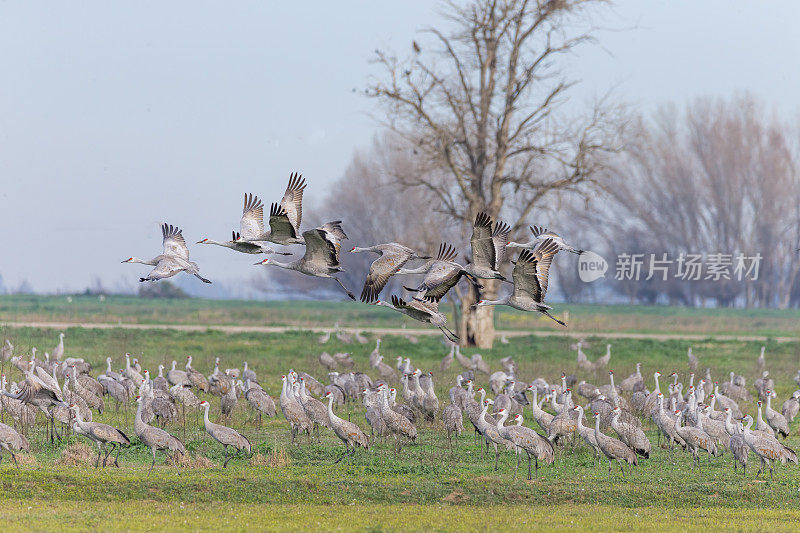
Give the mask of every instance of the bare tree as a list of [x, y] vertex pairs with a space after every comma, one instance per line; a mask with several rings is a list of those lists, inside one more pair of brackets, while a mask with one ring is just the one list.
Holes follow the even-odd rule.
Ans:
[[595, 243], [609, 259], [621, 253], [642, 253], [646, 258], [643, 270], [647, 269], [651, 252], [657, 255], [699, 254], [762, 255], [757, 278], [708, 279], [705, 272], [696, 280], [681, 279], [673, 267], [667, 280], [655, 279], [615, 283], [615, 290], [634, 301], [651, 302], [658, 300], [687, 305], [705, 304], [785, 307], [791, 304], [800, 268], [800, 177], [797, 172], [798, 150], [798, 133], [775, 117], [751, 96], [743, 95], [728, 100], [703, 98], [690, 102], [684, 110], [667, 105], [652, 117], [640, 120], [631, 128], [626, 150], [606, 166], [605, 192], [589, 208], [567, 210], [582, 241]]
[[[403, 59], [379, 50], [376, 61], [385, 68], [385, 74], [367, 93], [385, 104], [386, 124], [401, 136], [432, 171], [398, 176], [399, 183], [407, 188], [422, 188], [430, 206], [467, 228], [481, 210], [493, 217], [512, 216], [511, 224], [515, 232], [527, 226], [529, 217], [549, 201], [552, 195], [567, 192], [586, 194], [593, 189], [605, 153], [619, 149], [620, 122], [617, 109], [600, 100], [585, 114], [568, 113], [565, 106], [574, 83], [563, 71], [563, 56], [592, 41], [593, 28], [586, 23], [592, 9], [607, 2], [600, 0], [474, 0], [467, 2], [445, 1], [443, 12], [448, 22], [440, 28], [427, 28], [425, 41], [415, 42], [409, 56]], [[463, 295], [460, 334], [464, 342], [490, 347], [494, 337], [492, 307], [483, 307], [472, 313], [469, 306], [478, 298], [471, 288]], [[485, 282], [486, 297], [494, 297], [499, 286], [495, 281]]]

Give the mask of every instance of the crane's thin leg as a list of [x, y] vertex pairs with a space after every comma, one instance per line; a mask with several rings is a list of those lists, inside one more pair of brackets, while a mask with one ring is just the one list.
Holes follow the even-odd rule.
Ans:
[[12, 459], [18, 469], [20, 468], [19, 463], [16, 458], [16, 456], [12, 451], [11, 456], [12, 454]]
[[224, 462], [223, 468], [226, 468], [229, 460], [230, 460], [230, 457], [228, 455], [228, 446], [226, 445], [224, 445], [225, 457], [226, 458]]
[[347, 294], [351, 299], [355, 301], [356, 299], [355, 295], [349, 290], [348, 290], [342, 282], [337, 278], [333, 276], [331, 276], [331, 278], [337, 281], [337, 282]]
[[101, 446], [99, 442], [97, 442], [96, 445], [97, 445], [98, 453], [95, 467], [98, 468], [99, 466], [100, 459], [101, 453]]
[[106, 454], [103, 461], [103, 465], [105, 468], [107, 464], [107, 460], [114, 451], [114, 450], [117, 445], [117, 443], [113, 442], [111, 442], [111, 447]]
[[498, 469], [499, 453], [496, 443], [495, 445], [495, 456], [496, 460], [495, 462], [495, 466], [494, 470], [497, 471]]
[[520, 457], [518, 449], [516, 452], [516, 457], [517, 459], [515, 468], [514, 473], [513, 479], [515, 482], [518, 471], [520, 461]]
[[152, 471], [155, 463], [156, 456], [156, 453], [155, 448], [151, 448], [152, 454], [152, 461], [151, 466], [149, 470], [148, 474], [149, 476]]
[[119, 468], [118, 459], [121, 447], [121, 444], [118, 444], [116, 448], [117, 451], [116, 452], [114, 463], [117, 468]]
[[623, 479], [625, 478], [625, 474], [624, 469], [622, 464], [623, 463], [618, 461], [618, 464], [621, 470]]

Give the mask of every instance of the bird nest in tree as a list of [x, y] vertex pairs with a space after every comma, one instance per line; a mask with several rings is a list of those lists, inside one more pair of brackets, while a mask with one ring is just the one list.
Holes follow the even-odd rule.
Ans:
[[86, 444], [81, 442], [72, 444], [63, 450], [62, 450], [60, 458], [55, 463], [68, 466], [79, 466], [94, 465], [96, 460], [96, 452]]
[[182, 454], [176, 452], [170, 455], [167, 461], [168, 465], [176, 466], [182, 468], [211, 468], [217, 466], [214, 462], [202, 455], [199, 455], [192, 457], [190, 453]]
[[277, 450], [272, 450], [266, 455], [257, 453], [252, 456], [249, 462], [250, 466], [267, 466], [275, 468], [285, 467], [291, 465], [291, 458], [284, 448], [281, 448]]

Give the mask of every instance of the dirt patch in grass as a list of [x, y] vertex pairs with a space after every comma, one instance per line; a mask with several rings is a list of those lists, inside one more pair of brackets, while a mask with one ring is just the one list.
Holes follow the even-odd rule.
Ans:
[[212, 468], [218, 465], [206, 457], [201, 455], [197, 455], [193, 457], [188, 453], [184, 454], [174, 453], [168, 457], [167, 463], [172, 466], [176, 466], [181, 468], [194, 469], [199, 469]]
[[87, 445], [83, 443], [76, 443], [69, 446], [62, 451], [60, 458], [56, 460], [56, 464], [59, 464], [67, 466], [83, 466], [94, 465], [96, 461], [96, 453]]
[[291, 463], [291, 458], [284, 448], [280, 448], [277, 450], [272, 450], [266, 455], [257, 453], [252, 456], [249, 462], [250, 466], [267, 466], [275, 468], [279, 468], [289, 466]]
[[469, 500], [469, 496], [466, 496], [462, 491], [456, 490], [441, 499], [444, 501], [450, 503], [454, 503], [456, 504], [463, 503]]

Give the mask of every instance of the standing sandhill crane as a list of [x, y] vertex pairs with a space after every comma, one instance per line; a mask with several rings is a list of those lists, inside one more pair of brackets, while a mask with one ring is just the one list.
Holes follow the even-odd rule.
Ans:
[[790, 398], [783, 402], [781, 410], [781, 414], [784, 416], [786, 420], [790, 422], [794, 420], [800, 410], [800, 390], [795, 390]]
[[743, 475], [746, 475], [746, 468], [748, 461], [749, 451], [749, 447], [744, 439], [743, 430], [743, 426], [739, 420], [735, 425], [732, 421], [732, 412], [729, 408], [725, 408], [725, 428], [730, 437], [729, 442], [729, 447], [734, 459], [734, 470], [737, 471], [737, 464], [741, 464], [743, 468]]
[[494, 470], [498, 471], [499, 451], [498, 446], [504, 446], [510, 450], [514, 450], [514, 444], [499, 433], [496, 420], [487, 416], [488, 406], [494, 403], [492, 399], [483, 399], [483, 405], [480, 416], [477, 421], [476, 428], [484, 438], [487, 450], [490, 444], [494, 447], [495, 453], [495, 466]]
[[551, 443], [545, 438], [532, 429], [523, 426], [523, 417], [519, 414], [515, 415], [516, 426], [505, 426], [504, 423], [508, 416], [508, 412], [502, 408], [497, 424], [497, 429], [501, 437], [505, 438], [513, 444], [517, 460], [514, 477], [515, 480], [519, 466], [520, 458], [520, 452], [524, 451], [528, 458], [528, 480], [532, 480], [531, 463], [531, 458], [533, 455], [537, 475], [539, 460], [549, 464], [554, 463], [554, 450]]
[[533, 225], [529, 227], [534, 239], [526, 243], [508, 242], [507, 247], [510, 248], [520, 248], [533, 250], [544, 241], [548, 239], [553, 240], [557, 245], [559, 250], [565, 250], [579, 255], [584, 253], [584, 251], [567, 244], [558, 234], [540, 226]]
[[641, 363], [636, 363], [636, 371], [620, 382], [620, 387], [623, 391], [630, 392], [644, 388], [644, 384], [643, 377], [641, 373]]
[[8, 360], [12, 357], [13, 353], [14, 345], [6, 338], [5, 342], [0, 350], [0, 359], [4, 362]]
[[[25, 451], [29, 450], [29, 443], [26, 437], [20, 434], [14, 429], [6, 424], [0, 423], [0, 450], [6, 450], [11, 454], [13, 462], [19, 466], [14, 451]], [[2, 460], [2, 451], [0, 451], [0, 463]]]
[[324, 397], [328, 402], [327, 415], [330, 422], [330, 427], [338, 438], [345, 444], [346, 449], [344, 454], [333, 463], [338, 463], [348, 455], [355, 453], [355, 449], [359, 446], [367, 450], [369, 449], [369, 441], [367, 437], [357, 425], [351, 422], [343, 420], [334, 414], [333, 409], [334, 398], [332, 392], [327, 392]]
[[173, 360], [171, 369], [167, 373], [166, 378], [170, 385], [174, 385], [191, 386], [187, 371], [176, 369], [177, 361]]
[[292, 444], [294, 444], [295, 438], [299, 431], [304, 431], [308, 434], [310, 439], [313, 424], [304, 411], [300, 403], [294, 397], [287, 376], [283, 374], [282, 379], [282, 389], [280, 397], [280, 406], [285, 418], [290, 422]]
[[353, 253], [368, 252], [376, 252], [379, 256], [371, 265], [362, 290], [361, 297], [362, 302], [370, 303], [378, 299], [380, 293], [391, 277], [409, 261], [415, 259], [430, 259], [430, 256], [422, 255], [410, 248], [397, 243], [388, 243], [365, 247], [354, 247], [349, 251]]
[[446, 327], [447, 320], [445, 314], [439, 311], [438, 305], [438, 301], [424, 301], [413, 299], [407, 303], [402, 299], [396, 296], [392, 295], [391, 300], [391, 304], [380, 300], [376, 301], [374, 305], [384, 306], [406, 315], [420, 322], [429, 323], [439, 328], [448, 340], [454, 342], [458, 342], [458, 337]]
[[[213, 423], [209, 419], [210, 402], [203, 401], [199, 404], [204, 410], [204, 426], [205, 430], [214, 440], [223, 445], [225, 453], [225, 460], [222, 468], [226, 468], [229, 461], [238, 454], [239, 451], [243, 451], [248, 454], [251, 453], [251, 445], [249, 440], [233, 429], [225, 426]], [[233, 455], [228, 456], [228, 446], [232, 446], [236, 450]]]
[[584, 411], [583, 406], [577, 405], [572, 409], [578, 413], [577, 426], [577, 431], [579, 435], [593, 451], [594, 454], [598, 461], [598, 467], [599, 465], [599, 461], [603, 454], [598, 445], [593, 429], [583, 425]]
[[766, 394], [767, 399], [765, 413], [767, 423], [781, 436], [785, 439], [788, 437], [790, 431], [788, 423], [785, 416], [771, 408], [771, 399], [777, 397], [776, 392], [767, 389]]
[[339, 261], [340, 239], [347, 239], [346, 235], [341, 228], [341, 221], [336, 221], [314, 229], [303, 232], [306, 249], [304, 256], [298, 260], [287, 263], [280, 262], [266, 258], [255, 265], [273, 265], [284, 269], [293, 270], [309, 276], [334, 279], [338, 283], [351, 299], [356, 300], [355, 296], [334, 274], [343, 271]]
[[255, 409], [258, 414], [259, 422], [259, 426], [261, 424], [262, 413], [273, 418], [276, 414], [276, 407], [274, 401], [264, 390], [252, 385], [250, 380], [248, 378], [244, 383], [244, 396], [247, 402]]
[[245, 194], [243, 212], [240, 222], [241, 239], [245, 241], [266, 241], [284, 245], [297, 244], [304, 244], [304, 239], [300, 235], [300, 228], [302, 217], [302, 204], [303, 194], [306, 184], [301, 175], [295, 172], [290, 175], [288, 184], [280, 203], [271, 203], [269, 221], [270, 231], [265, 231], [263, 211], [263, 205], [259, 198], [251, 194]]
[[694, 373], [697, 372], [699, 362], [696, 356], [692, 352], [692, 347], [689, 347], [688, 350], [687, 355], [690, 372]]
[[142, 412], [145, 402], [143, 397], [139, 396], [136, 399], [138, 406], [134, 422], [134, 431], [136, 435], [142, 443], [150, 448], [152, 453], [152, 462], [149, 471], [151, 473], [155, 463], [156, 451], [162, 449], [165, 453], [168, 451], [178, 452], [182, 455], [186, 455], [186, 450], [183, 444], [179, 440], [162, 429], [146, 424], [142, 419]]
[[247, 361], [243, 362], [242, 378], [245, 382], [249, 380], [254, 383], [258, 383], [256, 372], [250, 369]]
[[405, 289], [414, 293], [422, 293], [418, 296], [425, 299], [440, 301], [448, 291], [457, 284], [461, 277], [466, 277], [478, 290], [482, 288], [477, 277], [466, 268], [454, 261], [457, 255], [454, 247], [446, 243], [441, 243], [436, 258], [427, 262], [424, 266], [416, 269], [401, 269], [398, 274], [409, 274], [424, 273], [425, 275], [421, 284], [416, 288], [404, 287]]
[[3, 390], [2, 394], [12, 399], [19, 400], [24, 404], [28, 404], [36, 406], [48, 417], [52, 431], [50, 435], [52, 441], [55, 428], [52, 409], [57, 405], [66, 406], [63, 397], [62, 392], [54, 378], [35, 365], [35, 360], [32, 358], [28, 366], [28, 369], [24, 371], [24, 380], [20, 389], [17, 393], [11, 393]]
[[[447, 434], [448, 442], [452, 448], [452, 436], [454, 432], [459, 438], [464, 430], [463, 423], [463, 415], [461, 409], [456, 402], [456, 398], [451, 395], [451, 403], [446, 406], [443, 411], [442, 418]], [[465, 392], [463, 388], [461, 390]]]
[[455, 349], [455, 344], [450, 342], [450, 349], [449, 353], [444, 356], [440, 364], [440, 368], [443, 372], [449, 369], [454, 359]]
[[763, 372], [765, 368], [765, 346], [761, 347], [759, 358], [758, 356], [756, 363], [757, 369], [759, 373]]
[[746, 424], [743, 433], [744, 441], [750, 448], [760, 459], [760, 468], [756, 477], [761, 474], [765, 463], [769, 466], [771, 480], [773, 472], [772, 461], [778, 460], [783, 464], [790, 462], [798, 463], [798, 458], [794, 451], [778, 442], [775, 438], [756, 433], [751, 430], [753, 419], [749, 414], [743, 420]]
[[417, 430], [413, 423], [406, 417], [394, 410], [389, 403], [389, 392], [385, 386], [382, 386], [383, 401], [380, 405], [381, 414], [388, 430], [392, 434], [395, 439], [395, 453], [399, 452], [401, 448], [400, 438], [403, 437], [415, 442], [417, 435]]
[[209, 386], [208, 380], [203, 374], [196, 370], [192, 366], [192, 356], [187, 356], [187, 362], [185, 366], [185, 370], [192, 386], [197, 388], [205, 392], [208, 392]]
[[126, 353], [125, 355], [126, 361], [126, 365], [122, 372], [122, 375], [133, 381], [135, 385], [139, 386], [144, 378], [136, 369], [131, 366], [130, 361], [130, 354]]
[[645, 458], [649, 458], [651, 447], [651, 443], [641, 428], [635, 425], [619, 420], [622, 413], [621, 407], [617, 406], [613, 410], [613, 414], [611, 426], [623, 442], [637, 454]]
[[650, 417], [659, 430], [659, 436], [662, 435], [668, 440], [670, 451], [675, 442], [683, 448], [685, 448], [686, 444], [682, 437], [677, 434], [674, 425], [674, 415], [671, 417], [672, 411], [667, 411], [664, 406], [664, 397], [660, 391], [658, 394], [658, 408], [654, 414]]
[[379, 355], [375, 366], [381, 378], [387, 382], [392, 383], [398, 383], [398, 376], [395, 370], [389, 365], [383, 362], [383, 356]]
[[547, 290], [549, 270], [554, 256], [558, 249], [553, 241], [545, 241], [533, 252], [524, 249], [518, 258], [512, 274], [514, 287], [512, 293], [504, 298], [497, 300], [481, 300], [474, 305], [478, 306], [507, 305], [519, 310], [542, 313], [563, 326], [567, 326], [564, 322], [551, 315], [549, 311], [550, 307], [543, 302]]
[[686, 443], [693, 458], [692, 470], [695, 465], [700, 466], [699, 452], [700, 448], [708, 452], [709, 463], [712, 456], [717, 454], [717, 449], [713, 438], [701, 428], [694, 426], [681, 426], [681, 419], [685, 413], [679, 410], [675, 410], [674, 413], [676, 415], [674, 425], [675, 431]]
[[626, 461], [632, 468], [638, 464], [636, 454], [626, 445], [622, 442], [614, 438], [603, 434], [600, 430], [600, 412], [594, 412], [595, 422], [595, 436], [599, 449], [607, 458], [609, 465], [609, 477], [612, 472], [612, 460], [616, 460], [621, 470], [623, 477], [625, 476], [623, 465]]
[[163, 253], [148, 261], [133, 257], [126, 259], [122, 263], [140, 263], [156, 267], [145, 277], [139, 279], [140, 282], [149, 281], [156, 281], [174, 276], [182, 271], [193, 275], [205, 283], [211, 283], [211, 281], [201, 276], [197, 264], [189, 260], [189, 252], [182, 234], [182, 230], [177, 227], [164, 223], [162, 227]]
[[218, 241], [207, 238], [197, 241], [197, 244], [215, 245], [228, 248], [238, 252], [250, 254], [265, 254], [292, 255], [288, 252], [279, 252], [259, 242], [250, 242], [243, 240], [240, 232], [232, 231], [232, 240], [226, 241]]
[[75, 393], [83, 399], [89, 407], [97, 410], [99, 414], [102, 414], [104, 410], [104, 403], [101, 397], [97, 395], [92, 391], [85, 387], [77, 380], [75, 367], [73, 365], [68, 373], [65, 373], [65, 379], [69, 379], [70, 384]]
[[607, 366], [611, 356], [611, 344], [606, 344], [606, 350], [605, 354], [592, 363], [593, 369], [596, 372], [601, 369]]
[[60, 361], [64, 354], [65, 349], [64, 348], [64, 337], [65, 335], [62, 331], [59, 335], [59, 342], [53, 351], [52, 356], [56, 361]]
[[72, 427], [73, 431], [78, 435], [84, 436], [92, 441], [97, 445], [98, 453], [97, 459], [95, 467], [99, 467], [101, 452], [101, 445], [103, 450], [105, 449], [107, 444], [111, 444], [111, 448], [106, 454], [103, 460], [103, 467], [106, 467], [106, 462], [111, 453], [117, 448], [117, 453], [114, 459], [114, 465], [119, 467], [118, 461], [119, 449], [121, 445], [131, 445], [130, 441], [126, 435], [120, 430], [109, 425], [96, 422], [84, 422], [80, 415], [79, 407], [71, 404], [70, 409], [73, 413], [75, 422]]

